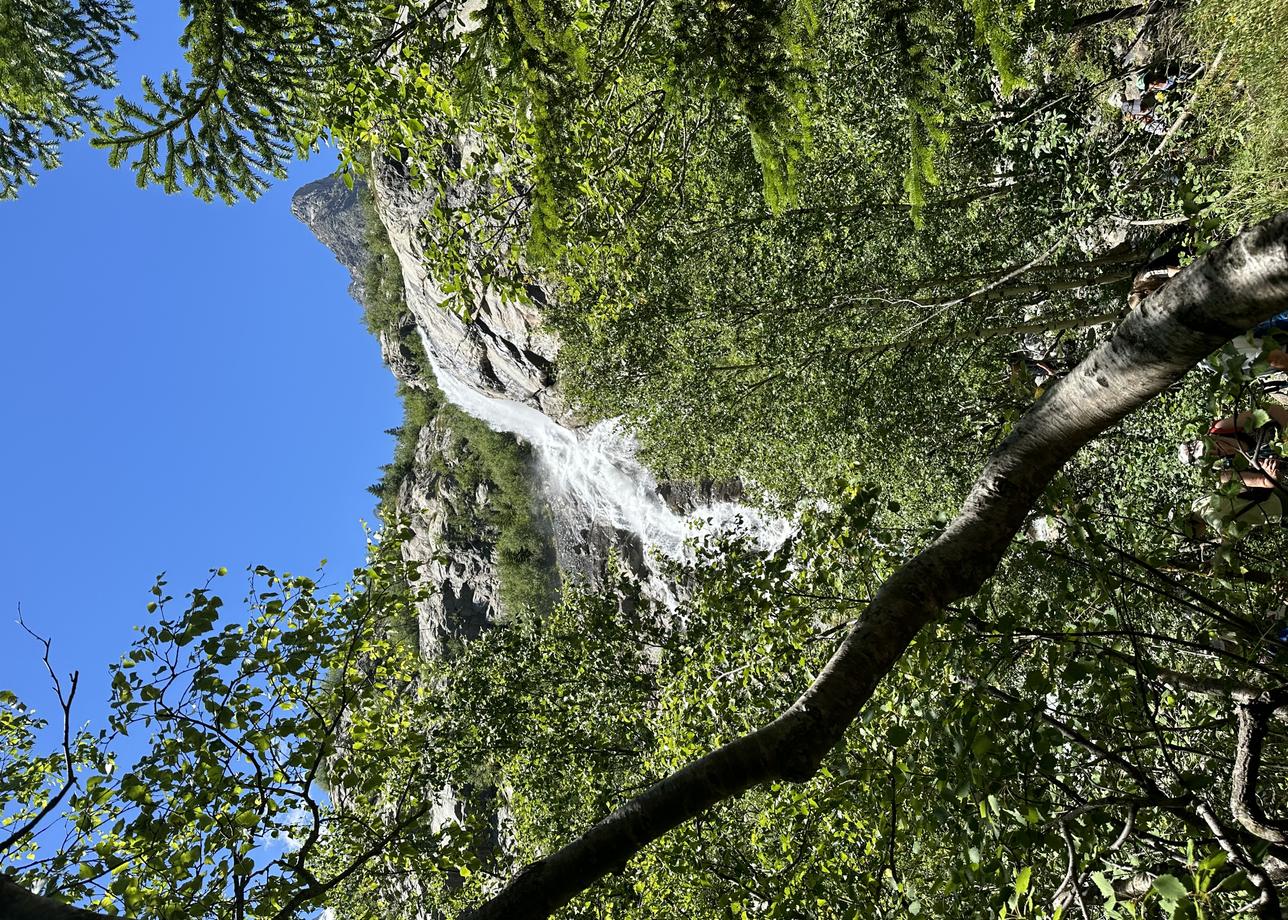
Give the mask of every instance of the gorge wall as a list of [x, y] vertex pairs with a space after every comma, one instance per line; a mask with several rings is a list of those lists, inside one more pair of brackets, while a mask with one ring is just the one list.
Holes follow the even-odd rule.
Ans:
[[[392, 325], [375, 329], [384, 362], [394, 375], [408, 410], [399, 440], [410, 455], [386, 468], [379, 513], [407, 521], [413, 533], [403, 550], [419, 563], [433, 590], [418, 612], [421, 654], [437, 654], [445, 642], [474, 635], [503, 614], [498, 528], [494, 522], [499, 489], [469, 435], [479, 433], [445, 404], [420, 339], [420, 332], [436, 344], [455, 370], [479, 387], [497, 387], [507, 380], [510, 394], [528, 399], [548, 385], [537, 362], [511, 360], [529, 347], [528, 318], [514, 312], [505, 318], [518, 325], [506, 330], [525, 346], [510, 348], [504, 333], [471, 328], [438, 306], [441, 300], [428, 285], [415, 253], [412, 222], [421, 220], [421, 209], [406, 187], [381, 185], [347, 187], [336, 175], [302, 186], [293, 197], [292, 209], [351, 274], [350, 294], [369, 311], [376, 292], [367, 289], [372, 259], [393, 254], [402, 304]], [[515, 453], [514, 459], [524, 460], [520, 445], [502, 445]], [[388, 219], [379, 210], [381, 201], [392, 201]], [[380, 243], [390, 248], [385, 254], [372, 251]], [[397, 232], [384, 229], [385, 219]]]
[[[431, 591], [417, 609], [418, 653], [440, 656], [456, 642], [473, 637], [508, 615], [554, 602], [562, 579], [602, 585], [612, 559], [639, 581], [645, 594], [673, 609], [685, 591], [654, 572], [651, 550], [675, 556], [685, 553], [695, 511], [711, 527], [750, 512], [739, 505], [740, 484], [659, 482], [636, 460], [634, 440], [611, 421], [580, 426], [557, 387], [555, 363], [559, 341], [542, 325], [539, 307], [548, 294], [533, 287], [533, 306], [510, 303], [490, 293], [479, 297], [469, 324], [444, 306], [445, 297], [426, 267], [420, 235], [429, 204], [394, 163], [377, 162], [367, 183], [350, 189], [336, 176], [310, 183], [297, 191], [291, 208], [351, 273], [350, 293], [363, 305], [365, 321], [379, 339], [383, 360], [395, 376], [406, 412], [393, 459], [376, 491], [382, 518], [405, 520], [412, 531], [402, 551], [420, 564]], [[467, 812], [481, 809], [491, 830], [483, 846], [505, 851], [511, 833], [503, 794], [497, 789], [452, 790], [438, 790], [432, 821], [436, 827], [463, 822]], [[768, 543], [785, 537], [785, 522], [758, 520]]]
[[[392, 465], [382, 492], [382, 508], [408, 521], [414, 534], [405, 551], [420, 562], [435, 591], [419, 612], [421, 652], [433, 655], [445, 642], [473, 635], [502, 616], [508, 571], [498, 521], [516, 501], [527, 501], [547, 543], [544, 560], [551, 586], [562, 576], [597, 584], [614, 556], [661, 597], [672, 588], [658, 582], [649, 565], [649, 547], [676, 554], [692, 531], [687, 515], [699, 509], [721, 519], [738, 513], [739, 486], [658, 482], [635, 460], [633, 441], [610, 423], [580, 427], [558, 389], [555, 368], [558, 340], [543, 326], [537, 306], [512, 303], [489, 293], [480, 297], [470, 323], [444, 307], [445, 297], [426, 267], [419, 235], [429, 206], [429, 197], [415, 191], [396, 163], [378, 160], [366, 185], [349, 189], [337, 176], [304, 185], [294, 196], [292, 209], [352, 275], [351, 294], [371, 312], [376, 291], [367, 289], [374, 247], [385, 246], [384, 257], [395, 264], [402, 301], [395, 320], [376, 330], [384, 360], [398, 380], [404, 399], [424, 406], [414, 430], [402, 434], [409, 447], [409, 462]], [[527, 496], [512, 482], [500, 483], [490, 451], [508, 452], [511, 466], [517, 457], [527, 471]], [[507, 439], [502, 444], [484, 437], [477, 420]], [[522, 577], [532, 582], [537, 559], [531, 558]], [[538, 306], [548, 295], [534, 286], [533, 299]]]

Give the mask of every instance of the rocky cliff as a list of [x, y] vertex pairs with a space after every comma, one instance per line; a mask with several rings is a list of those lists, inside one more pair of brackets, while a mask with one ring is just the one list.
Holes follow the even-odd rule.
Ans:
[[[496, 528], [483, 526], [496, 492], [496, 484], [474, 475], [465, 476], [463, 468], [477, 459], [441, 410], [441, 400], [417, 344], [421, 318], [409, 308], [413, 302], [428, 311], [424, 286], [417, 289], [395, 328], [377, 330], [383, 359], [399, 383], [404, 400], [425, 400], [423, 413], [406, 413], [408, 418], [418, 417], [414, 430], [403, 433], [411, 447], [410, 462], [387, 471], [389, 496], [382, 498], [382, 508], [409, 521], [413, 534], [404, 551], [425, 566], [421, 569], [432, 586], [431, 597], [420, 606], [419, 617], [420, 648], [424, 654], [436, 654], [447, 641], [473, 635], [501, 616], [501, 591]], [[366, 283], [374, 228], [367, 224], [374, 210], [363, 206], [363, 196], [371, 190], [361, 182], [350, 191], [338, 177], [329, 177], [301, 187], [292, 199], [292, 210], [351, 273], [350, 293], [366, 308]], [[443, 314], [429, 327], [454, 354], [470, 353], [475, 336], [456, 319]], [[412, 263], [411, 230], [404, 227], [403, 251], [397, 254], [399, 264]], [[486, 381], [481, 360], [466, 371], [479, 386]], [[416, 219], [406, 210], [399, 213], [408, 220]]]
[[[388, 245], [400, 270], [405, 310], [390, 327], [377, 330], [383, 358], [397, 379], [405, 400], [421, 404], [415, 431], [403, 433], [411, 449], [410, 462], [391, 470], [383, 507], [409, 521], [414, 534], [405, 551], [420, 563], [434, 590], [420, 610], [420, 645], [425, 654], [435, 654], [446, 642], [474, 635], [502, 616], [503, 598], [540, 594], [538, 566], [546, 565], [545, 586], [554, 585], [557, 571], [586, 582], [598, 582], [611, 555], [645, 578], [648, 573], [643, 541], [623, 520], [600, 516], [572, 495], [551, 493], [540, 481], [552, 472], [533, 462], [523, 440], [493, 433], [449, 404], [439, 388], [439, 376], [501, 405], [530, 413], [546, 437], [562, 438], [575, 447], [581, 436], [565, 425], [571, 418], [554, 384], [555, 337], [542, 328], [536, 309], [485, 296], [469, 325], [443, 307], [444, 298], [424, 266], [417, 234], [428, 207], [394, 164], [384, 163], [374, 169], [367, 186], [346, 187], [336, 176], [308, 184], [295, 193], [292, 209], [352, 274], [351, 292], [361, 303], [368, 294], [365, 283], [373, 246]], [[547, 544], [517, 563], [499, 552], [502, 524], [515, 527], [516, 504], [531, 505], [532, 524], [540, 528]], [[528, 471], [527, 489], [501, 473], [520, 463]], [[668, 493], [681, 501], [697, 494], [680, 487]], [[374, 215], [383, 227], [367, 225]]]
[[[421, 611], [421, 645], [429, 654], [451, 639], [473, 635], [502, 615], [505, 566], [498, 553], [498, 507], [526, 499], [546, 531], [550, 568], [582, 581], [599, 582], [612, 556], [642, 579], [650, 579], [646, 543], [674, 551], [688, 533], [682, 515], [710, 504], [738, 499], [739, 487], [657, 482], [635, 462], [627, 440], [608, 429], [577, 429], [555, 382], [556, 341], [533, 306], [508, 302], [488, 293], [481, 294], [469, 324], [442, 306], [446, 298], [425, 267], [419, 233], [430, 207], [428, 195], [415, 191], [397, 164], [381, 160], [372, 171], [368, 188], [347, 189], [338, 178], [323, 179], [300, 188], [292, 209], [353, 274], [352, 292], [361, 301], [366, 294], [364, 282], [372, 246], [386, 246], [401, 276], [404, 310], [394, 323], [377, 331], [384, 360], [398, 379], [406, 399], [425, 398], [430, 404], [416, 432], [411, 462], [396, 471], [391, 509], [410, 521], [415, 534], [406, 551], [421, 562], [437, 591]], [[464, 404], [495, 429], [520, 435], [495, 450], [535, 448], [527, 498], [506, 493], [479, 461], [483, 438], [461, 436], [474, 420], [442, 409], [445, 403]], [[534, 287], [534, 301], [539, 304], [547, 294]], [[534, 581], [531, 565], [521, 577]], [[383, 227], [366, 225], [373, 215]], [[375, 207], [362, 206], [365, 193]]]
[[[648, 547], [674, 552], [691, 533], [684, 516], [697, 509], [736, 508], [740, 487], [657, 482], [635, 461], [633, 440], [607, 423], [577, 430], [555, 383], [556, 343], [535, 308], [481, 293], [471, 324], [444, 308], [445, 298], [425, 267], [419, 233], [429, 206], [394, 163], [375, 166], [368, 185], [349, 190], [335, 177], [306, 185], [294, 196], [293, 211], [353, 274], [352, 292], [375, 322], [383, 358], [397, 379], [407, 411], [398, 450], [379, 491], [382, 510], [408, 521], [413, 534], [403, 550], [421, 564], [432, 591], [418, 609], [419, 649], [423, 655], [440, 655], [452, 642], [475, 636], [518, 607], [551, 602], [560, 576], [593, 583], [603, 579], [609, 559], [619, 559], [659, 600], [672, 600], [677, 590], [651, 573]], [[490, 817], [489, 847], [507, 848], [508, 822], [503, 796], [497, 789], [444, 790], [438, 791], [433, 824], [461, 823], [466, 812], [478, 810]], [[376, 302], [390, 286], [401, 295], [392, 310]], [[393, 269], [393, 278], [373, 274], [373, 265]], [[535, 303], [547, 294], [534, 288]]]
[[361, 187], [350, 189], [336, 177], [332, 176], [306, 184], [299, 189], [292, 198], [292, 213], [309, 227], [314, 234], [336, 257], [351, 274], [350, 295], [361, 304], [364, 299], [364, 279], [367, 256], [365, 240], [365, 222], [359, 196]]
[[[424, 332], [438, 364], [463, 381], [483, 391], [537, 408], [554, 420], [568, 421], [567, 407], [555, 387], [554, 364], [558, 348], [557, 339], [544, 328], [537, 308], [502, 299], [493, 291], [479, 291], [470, 324], [443, 306], [447, 298], [426, 267], [420, 234], [433, 197], [414, 190], [400, 163], [377, 157], [370, 179], [377, 209], [402, 268], [407, 309]], [[535, 303], [541, 303], [545, 295], [541, 288], [533, 287]]]

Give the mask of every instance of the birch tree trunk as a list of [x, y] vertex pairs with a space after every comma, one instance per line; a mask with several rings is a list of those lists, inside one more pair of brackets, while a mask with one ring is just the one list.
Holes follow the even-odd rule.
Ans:
[[922, 628], [936, 619], [947, 605], [974, 594], [993, 573], [1041, 492], [1077, 450], [1169, 386], [1224, 342], [1288, 307], [1288, 211], [1243, 233], [1196, 261], [1130, 313], [1113, 334], [1035, 404], [990, 458], [955, 518], [932, 544], [894, 573], [883, 585], [821, 673], [786, 711], [766, 726], [734, 740], [654, 784], [562, 848], [527, 867], [490, 900], [466, 915], [469, 920], [541, 920], [670, 830], [758, 784], [809, 779]]

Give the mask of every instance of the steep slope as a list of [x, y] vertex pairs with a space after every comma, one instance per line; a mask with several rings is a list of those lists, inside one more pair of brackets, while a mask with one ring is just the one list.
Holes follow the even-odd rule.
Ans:
[[[443, 305], [447, 297], [428, 272], [419, 235], [434, 198], [414, 189], [398, 162], [377, 157], [370, 178], [377, 211], [403, 271], [406, 307], [431, 345], [438, 366], [474, 388], [537, 408], [552, 419], [569, 422], [568, 408], [555, 387], [555, 360], [559, 342], [544, 328], [537, 308], [504, 300], [489, 292], [480, 297], [469, 325]], [[533, 287], [536, 303], [544, 300], [545, 292]]]
[[[401, 305], [403, 281], [398, 261], [388, 249], [383, 225], [370, 225], [369, 189], [359, 182], [351, 191], [336, 176], [303, 186], [294, 196], [292, 210], [352, 274], [350, 291], [366, 310], [366, 320], [378, 337], [384, 360], [396, 377], [405, 407], [405, 425], [390, 432], [399, 436], [393, 462], [386, 467], [383, 481], [372, 489], [380, 500], [380, 515], [407, 521], [414, 535], [405, 543], [405, 553], [421, 563], [433, 590], [419, 611], [419, 646], [425, 655], [437, 654], [447, 642], [473, 635], [502, 616], [503, 596], [515, 603], [542, 603], [552, 595], [556, 570], [540, 527], [538, 507], [527, 482], [528, 454], [515, 440], [492, 432], [444, 402], [419, 341], [417, 319]], [[469, 330], [444, 323], [434, 328], [452, 347], [470, 339]]]
[[[617, 559], [665, 600], [673, 589], [657, 580], [648, 563], [651, 548], [676, 555], [693, 530], [687, 517], [697, 511], [722, 521], [742, 512], [739, 485], [659, 483], [634, 458], [634, 442], [610, 423], [579, 428], [556, 385], [554, 360], [559, 343], [543, 326], [536, 308], [484, 295], [469, 324], [444, 307], [445, 296], [429, 275], [418, 240], [429, 197], [414, 190], [396, 164], [378, 160], [368, 186], [348, 190], [337, 177], [313, 183], [297, 192], [293, 210], [354, 274], [353, 292], [362, 300], [386, 362], [398, 380], [408, 411], [395, 459], [378, 491], [384, 510], [410, 521], [415, 535], [407, 550], [423, 563], [438, 591], [421, 615], [421, 643], [428, 652], [450, 639], [474, 634], [502, 615], [502, 598], [546, 598], [559, 573], [591, 584], [600, 581], [610, 558]], [[550, 545], [538, 550], [530, 532], [515, 538], [518, 504], [529, 502], [529, 527], [543, 526]], [[496, 471], [526, 467], [522, 485]], [[522, 543], [517, 561], [504, 550]], [[534, 287], [534, 300], [540, 303], [547, 295]]]

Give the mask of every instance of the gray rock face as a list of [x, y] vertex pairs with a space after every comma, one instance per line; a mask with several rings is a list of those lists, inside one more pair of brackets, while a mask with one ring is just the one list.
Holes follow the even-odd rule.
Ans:
[[679, 513], [686, 514], [694, 513], [702, 507], [724, 502], [740, 502], [745, 496], [743, 484], [740, 480], [718, 481], [704, 478], [696, 482], [691, 481], [665, 479], [659, 482], [659, 492], [668, 506]]
[[[379, 334], [382, 358], [403, 385], [412, 390], [433, 389], [435, 382], [408, 341], [423, 332], [423, 340], [444, 370], [474, 389], [533, 407], [565, 427], [574, 421], [555, 385], [556, 337], [544, 328], [537, 308], [500, 299], [493, 293], [481, 294], [476, 319], [468, 325], [444, 306], [445, 296], [426, 267], [422, 242], [423, 223], [433, 206], [434, 191], [416, 189], [397, 161], [377, 160], [370, 181], [376, 208], [402, 271], [407, 309], [403, 329]], [[437, 421], [420, 432], [412, 470], [399, 485], [396, 509], [411, 522], [415, 536], [405, 549], [409, 556], [422, 562], [436, 590], [420, 609], [421, 648], [430, 655], [453, 639], [472, 636], [502, 615], [493, 535], [475, 533], [466, 540], [449, 523], [486, 508], [487, 494], [464, 494], [451, 470], [462, 461], [450, 430]], [[610, 556], [643, 581], [651, 576], [647, 553], [638, 535], [602, 520], [563, 496], [547, 495], [543, 512], [550, 524], [550, 538], [558, 568], [567, 578], [593, 585], [602, 584]], [[361, 300], [360, 280], [367, 261], [365, 220], [358, 189], [350, 190], [333, 176], [302, 187], [293, 198], [292, 209], [354, 275], [353, 295]], [[674, 512], [686, 514], [715, 503], [741, 499], [741, 483], [662, 481], [657, 491]], [[467, 193], [449, 188], [447, 196], [457, 202]], [[544, 302], [545, 292], [533, 287], [534, 301]]]
[[583, 510], [554, 502], [550, 508], [551, 531], [550, 538], [560, 572], [570, 583], [599, 588], [605, 585], [609, 558], [615, 559], [623, 571], [643, 581], [651, 574], [648, 553], [639, 535], [587, 517]]
[[[430, 598], [421, 604], [418, 612], [420, 647], [425, 655], [437, 654], [447, 641], [473, 636], [500, 616], [500, 588], [495, 559], [494, 535], [476, 531], [464, 539], [451, 523], [478, 516], [488, 503], [486, 489], [466, 495], [451, 472], [463, 460], [451, 430], [437, 420], [420, 430], [411, 471], [399, 485], [395, 509], [410, 522], [414, 537], [403, 547], [407, 557], [425, 563], [422, 570], [433, 589]], [[292, 198], [292, 210], [349, 271], [353, 279], [349, 289], [357, 302], [362, 303], [362, 280], [368, 260], [365, 214], [360, 200], [361, 184], [351, 190], [334, 175], [305, 185]], [[416, 355], [406, 345], [403, 337], [383, 332], [378, 336], [383, 360], [402, 384], [412, 390], [431, 389], [435, 382], [425, 377]], [[454, 316], [422, 303], [439, 320], [431, 328], [452, 346], [471, 336]], [[413, 254], [414, 226], [406, 225], [399, 255], [404, 271]], [[406, 315], [409, 332], [422, 320], [419, 315]], [[404, 211], [399, 213], [404, 220], [420, 220]], [[478, 379], [483, 371], [480, 365], [473, 376]]]
[[[421, 239], [424, 222], [433, 205], [434, 194], [414, 188], [403, 167], [395, 161], [381, 158], [374, 165], [370, 179], [377, 209], [402, 269], [407, 309], [439, 364], [456, 378], [482, 392], [531, 406], [564, 426], [575, 422], [556, 385], [555, 362], [559, 342], [543, 324], [537, 307], [500, 298], [494, 291], [477, 291], [476, 314], [468, 325], [444, 305], [446, 297], [426, 266]], [[615, 557], [637, 576], [645, 578], [649, 570], [639, 536], [589, 519], [583, 510], [555, 502], [546, 508], [557, 565], [565, 576], [584, 583], [601, 585], [609, 557]], [[442, 629], [447, 637], [470, 635], [501, 614], [495, 568], [482, 563], [478, 546], [451, 548], [460, 558], [449, 573], [431, 564], [436, 579], [444, 578], [442, 609], [422, 610], [423, 642], [430, 642], [432, 629]], [[413, 528], [420, 533], [422, 519], [428, 529], [414, 552], [427, 553], [435, 543], [428, 536], [435, 512], [424, 518], [424, 510], [453, 500], [439, 485], [427, 488], [419, 482], [400, 494], [400, 510], [413, 515]], [[423, 386], [399, 343], [383, 338], [382, 346], [386, 361], [408, 387]], [[434, 441], [429, 441], [418, 452], [417, 470], [433, 455]], [[531, 292], [537, 305], [546, 301], [547, 293], [535, 285]], [[456, 202], [468, 193], [450, 188], [447, 194]]]
[[[482, 391], [533, 406], [556, 420], [569, 421], [568, 405], [555, 388], [555, 360], [558, 349], [558, 339], [544, 327], [537, 308], [502, 299], [493, 291], [478, 291], [474, 321], [468, 325], [444, 305], [447, 298], [427, 268], [420, 239], [422, 226], [433, 205], [434, 196], [414, 189], [403, 167], [395, 161], [380, 158], [373, 168], [371, 182], [380, 215], [403, 270], [407, 306], [431, 343], [437, 360], [456, 377]], [[543, 302], [546, 293], [534, 286], [532, 293], [537, 303]]]
[[[420, 236], [425, 217], [433, 206], [434, 196], [414, 189], [404, 169], [395, 161], [381, 158], [374, 165], [370, 182], [376, 205], [403, 272], [407, 308], [432, 344], [437, 360], [460, 379], [485, 392], [531, 405], [560, 421], [569, 421], [568, 406], [555, 389], [555, 360], [559, 342], [543, 325], [537, 308], [501, 299], [494, 291], [480, 292], [475, 319], [468, 325], [443, 305], [446, 297], [426, 267]], [[339, 177], [332, 176], [302, 186], [292, 198], [292, 211], [352, 274], [350, 293], [362, 303], [362, 281], [367, 261], [364, 215], [360, 200], [361, 182], [350, 191]], [[534, 285], [532, 292], [538, 303], [543, 302], [546, 293]]]
[[350, 295], [361, 304], [363, 278], [368, 259], [365, 242], [365, 223], [359, 197], [361, 185], [357, 184], [351, 191], [338, 176], [331, 176], [303, 185], [292, 197], [291, 210], [335, 256], [351, 275]]
[[420, 652], [426, 656], [438, 655], [445, 643], [455, 639], [473, 638], [501, 616], [500, 586], [497, 572], [495, 534], [461, 526], [461, 522], [477, 519], [489, 500], [488, 487], [481, 483], [472, 493], [462, 489], [452, 470], [461, 464], [460, 447], [450, 430], [435, 420], [421, 430], [412, 471], [401, 483], [397, 501], [398, 510], [406, 516], [414, 535], [404, 546], [404, 555], [423, 564], [421, 571], [433, 591], [429, 599], [421, 603], [418, 615]]

